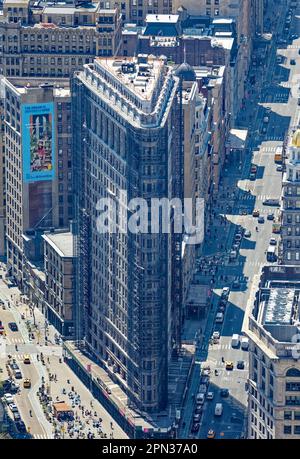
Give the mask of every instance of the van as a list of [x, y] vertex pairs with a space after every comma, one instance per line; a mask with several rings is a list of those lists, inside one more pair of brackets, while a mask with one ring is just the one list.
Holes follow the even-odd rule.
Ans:
[[249, 347], [249, 339], [247, 337], [243, 337], [241, 340], [241, 349], [247, 351]]
[[232, 348], [233, 346], [234, 348], [239, 346], [239, 341], [240, 343], [239, 336], [238, 334], [233, 334], [232, 337], [231, 344]]
[[214, 415], [217, 416], [221, 416], [223, 412], [223, 407], [222, 403], [216, 403]]
[[216, 315], [216, 317], [215, 322], [218, 323], [223, 323], [224, 318], [224, 314], [220, 312], [219, 311]]

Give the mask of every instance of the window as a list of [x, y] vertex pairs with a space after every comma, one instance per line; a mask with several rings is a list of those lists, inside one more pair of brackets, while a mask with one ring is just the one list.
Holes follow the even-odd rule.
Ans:
[[288, 425], [285, 425], [284, 428], [284, 434], [291, 434], [292, 432], [292, 427]]
[[299, 435], [300, 435], [300, 425], [295, 425], [294, 428], [294, 434]]
[[299, 370], [295, 368], [290, 368], [292, 369], [287, 370], [286, 375], [288, 377], [300, 377], [300, 372]]
[[284, 411], [284, 420], [292, 420], [292, 411]]

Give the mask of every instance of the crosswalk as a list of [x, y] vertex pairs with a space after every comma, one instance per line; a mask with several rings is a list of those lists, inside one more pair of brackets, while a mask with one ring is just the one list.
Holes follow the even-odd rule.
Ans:
[[47, 439], [52, 437], [48, 437], [47, 434], [33, 434], [33, 438], [36, 439]]
[[5, 340], [7, 345], [24, 344], [24, 338], [23, 340], [20, 336], [20, 338], [6, 337], [6, 339]]

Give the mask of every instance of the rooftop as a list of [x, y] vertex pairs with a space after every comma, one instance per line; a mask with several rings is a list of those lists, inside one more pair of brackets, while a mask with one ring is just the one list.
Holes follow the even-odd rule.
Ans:
[[72, 257], [73, 255], [73, 237], [72, 233], [68, 231], [69, 232], [54, 232], [52, 233], [48, 232], [43, 235], [44, 240], [62, 257]]
[[295, 290], [290, 288], [274, 288], [270, 291], [270, 295], [268, 300], [266, 303], [264, 311], [264, 318], [263, 320], [264, 324], [290, 324], [292, 317], [293, 306], [295, 294]]
[[144, 55], [146, 56], [140, 58], [130, 57], [122, 59], [111, 58], [105, 59], [99, 58], [97, 60], [101, 66], [105, 69], [127, 88], [129, 88], [142, 99], [146, 101], [151, 99], [159, 78], [161, 72], [164, 66], [164, 60]]

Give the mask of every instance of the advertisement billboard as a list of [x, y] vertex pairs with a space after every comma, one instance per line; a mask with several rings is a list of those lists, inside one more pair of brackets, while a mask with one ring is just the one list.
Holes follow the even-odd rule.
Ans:
[[54, 103], [42, 103], [40, 104], [24, 104], [22, 107], [22, 135], [23, 175], [24, 182], [31, 182], [53, 180], [55, 176], [55, 137], [54, 114]]

